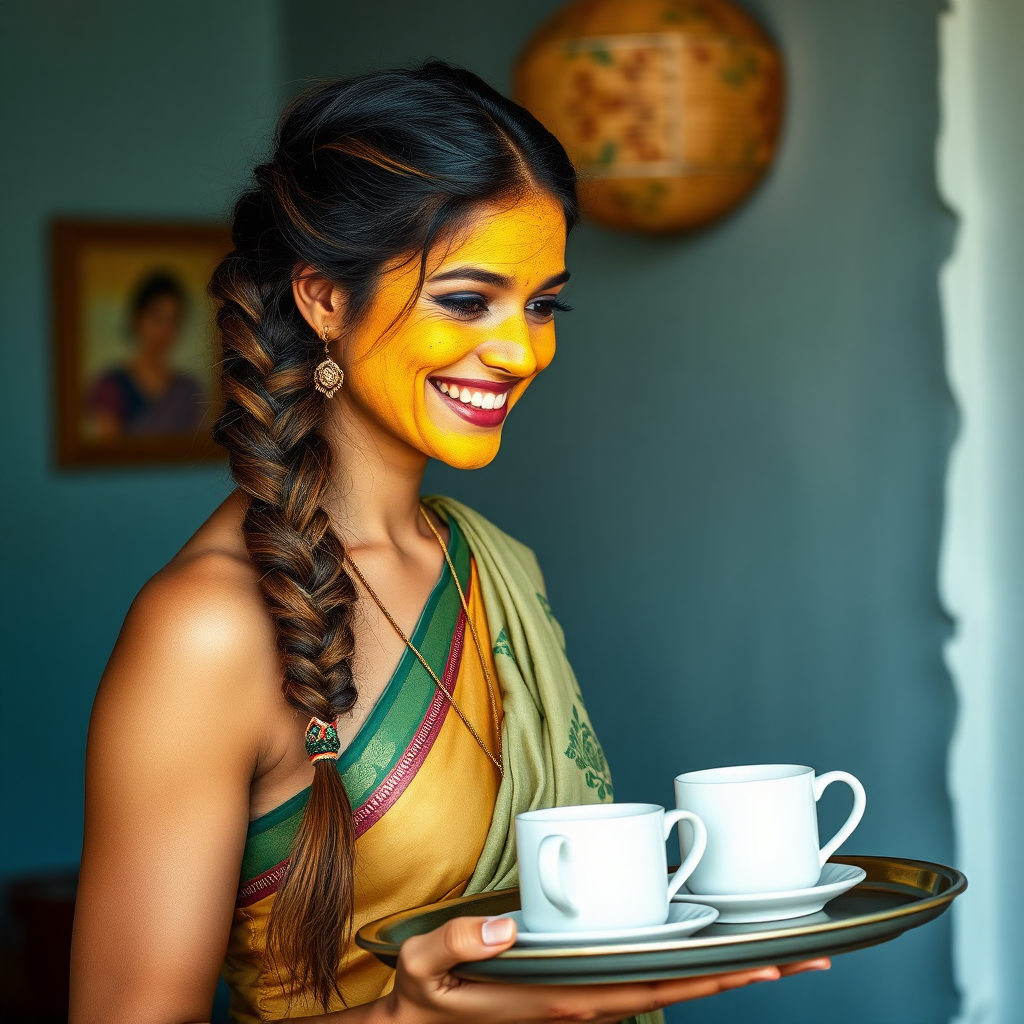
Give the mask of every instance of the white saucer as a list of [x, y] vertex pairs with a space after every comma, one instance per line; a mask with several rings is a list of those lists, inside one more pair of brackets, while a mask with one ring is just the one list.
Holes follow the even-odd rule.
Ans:
[[811, 888], [763, 894], [719, 895], [693, 894], [684, 888], [674, 897], [674, 901], [711, 907], [719, 912], [718, 924], [770, 922], [805, 916], [819, 912], [826, 903], [857, 885], [867, 876], [862, 868], [840, 863], [826, 863], [822, 869], [818, 883]]
[[669, 910], [669, 920], [665, 924], [647, 927], [585, 932], [550, 932], [540, 933], [527, 931], [523, 922], [521, 911], [515, 911], [502, 915], [515, 921], [518, 931], [516, 945], [538, 947], [599, 945], [621, 942], [638, 942], [657, 941], [685, 937], [709, 925], [718, 918], [718, 911], [711, 907], [693, 903], [671, 903]]

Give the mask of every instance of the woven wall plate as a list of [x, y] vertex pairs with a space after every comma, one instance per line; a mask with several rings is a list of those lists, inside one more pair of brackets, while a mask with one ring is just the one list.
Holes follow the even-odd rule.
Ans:
[[727, 0], [572, 0], [541, 24], [518, 59], [514, 74], [514, 96], [560, 139], [579, 171], [581, 201], [588, 216], [597, 223], [631, 231], [665, 233], [694, 229], [717, 220], [739, 205], [765, 175], [774, 160], [783, 117], [784, 93], [782, 55], [764, 30], [741, 8]]
[[[453, 973], [471, 979], [538, 984], [593, 984], [677, 978], [746, 969], [844, 953], [890, 940], [941, 915], [967, 886], [966, 877], [956, 869], [924, 861], [882, 857], [838, 856], [832, 862], [857, 865], [867, 872], [865, 881], [812, 916], [767, 924], [713, 925], [691, 938], [662, 942], [558, 948], [514, 948], [492, 959], [459, 965]], [[404, 939], [435, 929], [453, 917], [467, 915], [497, 915], [519, 908], [518, 889], [509, 889], [438, 903], [386, 917], [360, 928], [355, 942], [391, 967], [395, 965]]]

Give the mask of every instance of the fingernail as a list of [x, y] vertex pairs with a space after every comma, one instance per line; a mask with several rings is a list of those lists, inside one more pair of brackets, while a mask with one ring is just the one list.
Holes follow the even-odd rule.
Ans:
[[495, 945], [504, 944], [513, 938], [515, 925], [511, 919], [499, 916], [490, 918], [483, 923], [481, 930], [482, 939], [485, 945]]
[[753, 983], [771, 982], [772, 981], [778, 980], [779, 976], [777, 972], [767, 972], [754, 978]]

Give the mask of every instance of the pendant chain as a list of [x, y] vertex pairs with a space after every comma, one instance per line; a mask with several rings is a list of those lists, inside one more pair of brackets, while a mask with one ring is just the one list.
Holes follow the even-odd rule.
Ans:
[[[346, 555], [346, 561], [353, 570], [363, 587], [394, 629], [400, 638], [416, 657], [445, 696], [484, 753], [497, 769], [503, 778], [504, 772], [499, 745], [498, 758], [491, 753], [479, 734], [458, 705], [454, 698], [420, 652], [406, 635], [368, 582], [356, 563]], [[463, 610], [474, 641], [487, 686], [495, 732], [500, 746], [500, 726], [492, 680], [486, 662], [476, 628], [469, 614], [468, 605], [446, 544], [421, 504], [420, 511], [443, 551], [446, 563], [456, 584]]]

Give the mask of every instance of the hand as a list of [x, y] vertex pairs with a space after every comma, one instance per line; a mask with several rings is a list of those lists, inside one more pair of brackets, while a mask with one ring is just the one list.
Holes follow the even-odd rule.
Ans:
[[467, 981], [451, 975], [451, 969], [458, 963], [488, 959], [510, 948], [516, 937], [515, 923], [505, 918], [458, 917], [430, 933], [407, 939], [402, 946], [394, 989], [386, 1001], [386, 1017], [397, 1024], [450, 1024], [463, 1021], [475, 1024], [529, 1024], [553, 1021], [587, 1021], [593, 1024], [614, 1024], [634, 1014], [653, 1011], [677, 1002], [701, 998], [758, 981], [769, 981], [804, 971], [829, 969], [830, 961], [824, 958], [786, 965], [676, 980], [584, 986], [522, 985]]

